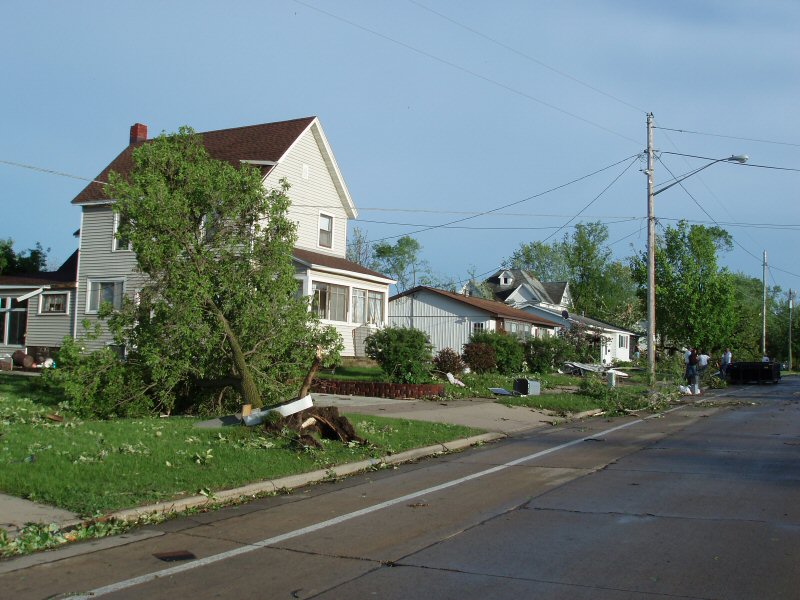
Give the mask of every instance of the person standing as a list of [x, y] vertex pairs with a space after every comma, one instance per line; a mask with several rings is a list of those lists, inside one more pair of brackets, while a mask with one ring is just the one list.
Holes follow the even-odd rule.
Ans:
[[685, 358], [686, 362], [686, 373], [685, 375], [689, 388], [693, 395], [700, 395], [700, 390], [698, 380], [698, 355], [696, 349], [692, 347]]
[[723, 379], [727, 378], [727, 373], [729, 368], [732, 361], [732, 354], [730, 348], [726, 347], [722, 355], [720, 367], [721, 374]]
[[698, 355], [698, 379], [702, 380], [709, 363], [710, 357], [703, 349]]

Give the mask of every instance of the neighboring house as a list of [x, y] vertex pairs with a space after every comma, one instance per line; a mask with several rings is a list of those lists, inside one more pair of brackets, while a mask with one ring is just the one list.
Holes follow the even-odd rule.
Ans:
[[389, 298], [389, 325], [413, 328], [426, 332], [435, 352], [448, 347], [460, 354], [474, 332], [491, 331], [504, 331], [522, 338], [554, 336], [558, 325], [553, 321], [511, 307], [502, 302], [474, 297], [424, 286], [419, 286]]
[[73, 320], [76, 302], [76, 279], [78, 256], [77, 250], [57, 271], [39, 273], [28, 276], [14, 275], [0, 276], [0, 357], [10, 355], [19, 350], [38, 358], [47, 358], [59, 348], [64, 337], [73, 335]]
[[[210, 157], [234, 164], [248, 163], [260, 168], [266, 189], [279, 188], [281, 179], [289, 181], [291, 205], [287, 215], [298, 224], [294, 259], [297, 279], [304, 294], [312, 297], [312, 308], [325, 323], [336, 327], [344, 342], [343, 356], [363, 355], [363, 339], [369, 331], [386, 323], [388, 308], [388, 286], [394, 281], [381, 274], [346, 260], [347, 228], [348, 219], [357, 217], [356, 209], [319, 121], [315, 116], [287, 121], [198, 133]], [[130, 128], [130, 144], [71, 202], [82, 208], [77, 298], [73, 327], [79, 337], [78, 323], [85, 319], [94, 324], [101, 303], [108, 302], [120, 307], [123, 297], [133, 298], [145, 281], [144, 276], [135, 270], [136, 258], [128, 245], [116, 239], [117, 222], [112, 209], [113, 200], [105, 196], [105, 186], [110, 170], [125, 175], [131, 171], [133, 150], [147, 142], [147, 126], [137, 123]], [[96, 341], [87, 341], [87, 346], [93, 348], [112, 343], [110, 336], [106, 334]]]
[[601, 363], [626, 362], [630, 360], [638, 335], [630, 331], [612, 324], [583, 316], [568, 313], [572, 304], [568, 282], [540, 282], [531, 272], [519, 269], [502, 269], [484, 281], [483, 287], [491, 291], [495, 299], [521, 310], [554, 322], [566, 329], [570, 329], [574, 325], [582, 326], [591, 334], [597, 336], [599, 344], [599, 354], [597, 358]]

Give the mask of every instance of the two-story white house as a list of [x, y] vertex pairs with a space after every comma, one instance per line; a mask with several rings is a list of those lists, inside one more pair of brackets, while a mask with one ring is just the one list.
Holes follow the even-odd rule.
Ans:
[[[363, 339], [375, 328], [386, 324], [388, 311], [388, 287], [394, 281], [381, 274], [346, 260], [347, 220], [357, 217], [357, 211], [318, 118], [307, 117], [293, 120], [198, 133], [211, 157], [236, 165], [247, 163], [257, 166], [262, 172], [264, 186], [268, 189], [278, 188], [282, 179], [289, 181], [291, 205], [288, 214], [297, 224], [297, 240], [293, 255], [299, 286], [305, 295], [312, 297], [311, 307], [325, 323], [335, 326], [344, 342], [343, 356], [363, 356]], [[82, 336], [81, 321], [97, 322], [98, 309], [104, 301], [120, 306], [124, 296], [133, 298], [143, 282], [143, 275], [135, 271], [136, 257], [128, 246], [116, 239], [117, 224], [112, 207], [114, 199], [106, 196], [104, 184], [111, 170], [124, 175], [131, 171], [133, 150], [147, 142], [147, 126], [137, 123], [130, 128], [130, 144], [101, 171], [99, 175], [71, 201], [82, 209], [76, 297], [72, 328], [78, 338]], [[86, 341], [89, 348], [110, 344], [112, 339], [107, 334], [94, 341]]]

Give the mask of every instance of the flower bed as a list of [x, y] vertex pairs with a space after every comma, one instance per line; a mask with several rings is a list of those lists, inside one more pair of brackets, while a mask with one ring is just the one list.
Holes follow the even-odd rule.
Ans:
[[387, 398], [423, 398], [444, 396], [444, 384], [406, 384], [382, 382], [348, 381], [341, 381], [329, 379], [317, 379], [312, 386], [311, 392], [345, 395], [378, 397]]

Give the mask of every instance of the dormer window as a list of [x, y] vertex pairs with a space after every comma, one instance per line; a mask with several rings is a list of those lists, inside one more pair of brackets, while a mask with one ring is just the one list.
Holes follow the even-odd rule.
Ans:
[[509, 272], [503, 272], [500, 276], [500, 284], [504, 286], [509, 285], [511, 285], [513, 281], [513, 278]]
[[333, 217], [325, 214], [320, 214], [319, 221], [319, 247], [332, 248], [333, 236]]

